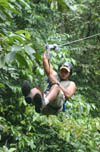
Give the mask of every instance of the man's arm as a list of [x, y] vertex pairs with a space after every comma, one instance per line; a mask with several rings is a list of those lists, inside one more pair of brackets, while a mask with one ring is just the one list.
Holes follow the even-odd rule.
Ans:
[[57, 81], [59, 80], [55, 80], [57, 79], [52, 75], [50, 75], [49, 78], [51, 82], [58, 85], [58, 86], [63, 92], [66, 98], [68, 98], [72, 97], [76, 90], [76, 85], [72, 80], [66, 88], [65, 88]]
[[55, 72], [50, 64], [46, 55], [46, 52], [45, 54], [44, 52], [43, 56], [42, 60], [43, 58], [43, 63], [44, 69], [47, 75], [47, 76], [52, 75], [53, 75], [57, 72]]
[[65, 97], [68, 98], [72, 97], [76, 90], [76, 85], [72, 80], [66, 88], [64, 88], [59, 82], [58, 86], [64, 93]]

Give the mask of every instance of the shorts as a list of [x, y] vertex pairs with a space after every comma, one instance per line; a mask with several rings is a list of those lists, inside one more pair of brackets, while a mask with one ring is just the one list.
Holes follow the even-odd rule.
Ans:
[[[57, 115], [59, 111], [60, 112], [63, 111], [63, 104], [65, 100], [65, 98], [64, 94], [62, 90], [61, 89], [58, 95], [55, 100], [51, 103], [50, 103], [42, 110], [42, 114], [47, 115]], [[45, 97], [47, 93], [43, 96]]]

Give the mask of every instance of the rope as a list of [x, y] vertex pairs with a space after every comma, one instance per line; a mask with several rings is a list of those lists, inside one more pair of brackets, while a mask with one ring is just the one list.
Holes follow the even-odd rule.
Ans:
[[83, 38], [76, 40], [63, 44], [59, 45], [60, 47], [63, 46], [69, 45], [80, 41], [89, 39], [97, 36], [100, 35], [100, 33], [93, 35]]

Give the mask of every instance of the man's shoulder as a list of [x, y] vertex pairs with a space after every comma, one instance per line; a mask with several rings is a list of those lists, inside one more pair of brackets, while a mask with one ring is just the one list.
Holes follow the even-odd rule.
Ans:
[[76, 83], [73, 81], [69, 81], [69, 85], [74, 86], [76, 86]]
[[61, 81], [61, 85], [63, 85], [63, 87], [67, 88], [69, 86], [76, 86], [75, 82], [70, 80], [64, 80], [66, 81]]

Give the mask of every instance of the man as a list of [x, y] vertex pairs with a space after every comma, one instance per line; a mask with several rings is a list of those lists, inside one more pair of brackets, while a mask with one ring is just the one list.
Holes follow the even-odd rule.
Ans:
[[35, 105], [35, 108], [36, 112], [41, 113], [47, 115], [54, 114], [58, 114], [58, 112], [63, 111], [63, 105], [64, 101], [71, 97], [72, 97], [75, 92], [76, 88], [76, 84], [72, 81], [67, 80], [72, 73], [72, 64], [68, 62], [61, 64], [58, 70], [58, 74], [56, 73], [50, 64], [47, 56], [46, 52], [45, 52], [42, 59], [43, 59], [43, 63], [44, 69], [48, 78], [49, 82], [50, 82], [48, 86], [45, 90], [44, 93], [39, 89], [37, 88], [32, 88], [28, 82], [26, 81], [23, 82], [22, 88], [22, 92], [25, 97], [26, 102], [30, 104], [31, 103]]

